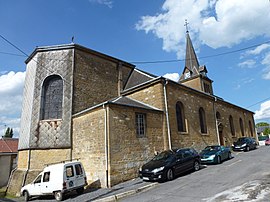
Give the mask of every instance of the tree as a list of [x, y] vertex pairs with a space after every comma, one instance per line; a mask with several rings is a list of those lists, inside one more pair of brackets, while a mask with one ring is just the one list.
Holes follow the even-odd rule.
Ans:
[[256, 124], [256, 127], [267, 126], [269, 126], [269, 123], [264, 122], [260, 122]]
[[13, 136], [13, 129], [8, 127], [6, 130], [5, 135], [2, 137], [7, 138], [12, 138]]
[[263, 132], [264, 135], [269, 135], [270, 133], [270, 128], [265, 128]]

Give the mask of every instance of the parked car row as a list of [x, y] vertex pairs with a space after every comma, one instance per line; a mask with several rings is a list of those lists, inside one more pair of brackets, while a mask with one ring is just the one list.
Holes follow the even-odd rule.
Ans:
[[218, 145], [211, 145], [206, 147], [199, 153], [192, 148], [184, 148], [180, 149], [166, 150], [158, 154], [152, 159], [139, 168], [139, 177], [144, 180], [149, 181], [157, 181], [174, 180], [175, 176], [190, 170], [197, 171], [200, 169], [200, 165], [210, 163], [219, 164], [223, 161], [228, 160], [232, 158], [232, 154], [231, 149], [234, 151], [249, 151], [257, 148], [257, 143], [254, 138], [246, 137], [240, 137], [237, 141], [233, 143], [232, 148]]

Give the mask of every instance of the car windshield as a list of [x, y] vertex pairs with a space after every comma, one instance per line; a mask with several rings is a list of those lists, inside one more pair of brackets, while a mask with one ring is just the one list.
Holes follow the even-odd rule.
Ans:
[[236, 141], [240, 143], [245, 143], [246, 142], [246, 138], [240, 138]]
[[153, 158], [154, 161], [165, 160], [166, 160], [173, 155], [172, 154], [170, 151], [164, 151], [160, 153]]
[[219, 150], [219, 146], [208, 146], [203, 150], [208, 151], [215, 150]]

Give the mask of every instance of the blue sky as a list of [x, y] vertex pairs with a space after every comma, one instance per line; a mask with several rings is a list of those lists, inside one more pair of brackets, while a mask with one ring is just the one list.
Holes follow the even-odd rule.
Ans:
[[[270, 122], [270, 25], [270, 0], [140, 0], [48, 0], [44, 1], [38, 0], [0, 0], [0, 35], [15, 45], [29, 56], [37, 46], [45, 46], [71, 43], [72, 36], [74, 36], [74, 42], [89, 48], [134, 64], [140, 69], [159, 76], [166, 76], [172, 79], [177, 79], [184, 67], [185, 37], [185, 18], [189, 23], [188, 28], [201, 65], [206, 65], [208, 70], [208, 76], [214, 81], [213, 85], [215, 94], [236, 105], [247, 108], [255, 113], [256, 122], [265, 121]], [[6, 127], [12, 127], [18, 137], [23, 87], [26, 67], [24, 62], [27, 57], [0, 37], [0, 133], [3, 133]], [[135, 63], [143, 62], [177, 60], [179, 62], [157, 63]]]

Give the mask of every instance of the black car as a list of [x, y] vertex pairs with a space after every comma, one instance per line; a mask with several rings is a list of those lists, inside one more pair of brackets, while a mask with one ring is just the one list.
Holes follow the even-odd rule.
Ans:
[[194, 149], [190, 148], [183, 148], [185, 149], [181, 149], [167, 150], [162, 152], [157, 155], [151, 160], [142, 166], [139, 171], [139, 176], [144, 180], [149, 180], [153, 181], [153, 180], [157, 181], [172, 180], [176, 175], [193, 169], [195, 171], [199, 170], [201, 161], [199, 155]]
[[241, 137], [240, 139], [239, 137], [237, 141], [233, 143], [232, 147], [233, 151], [248, 151], [252, 149], [256, 149], [257, 147], [257, 143], [255, 139], [250, 137]]

